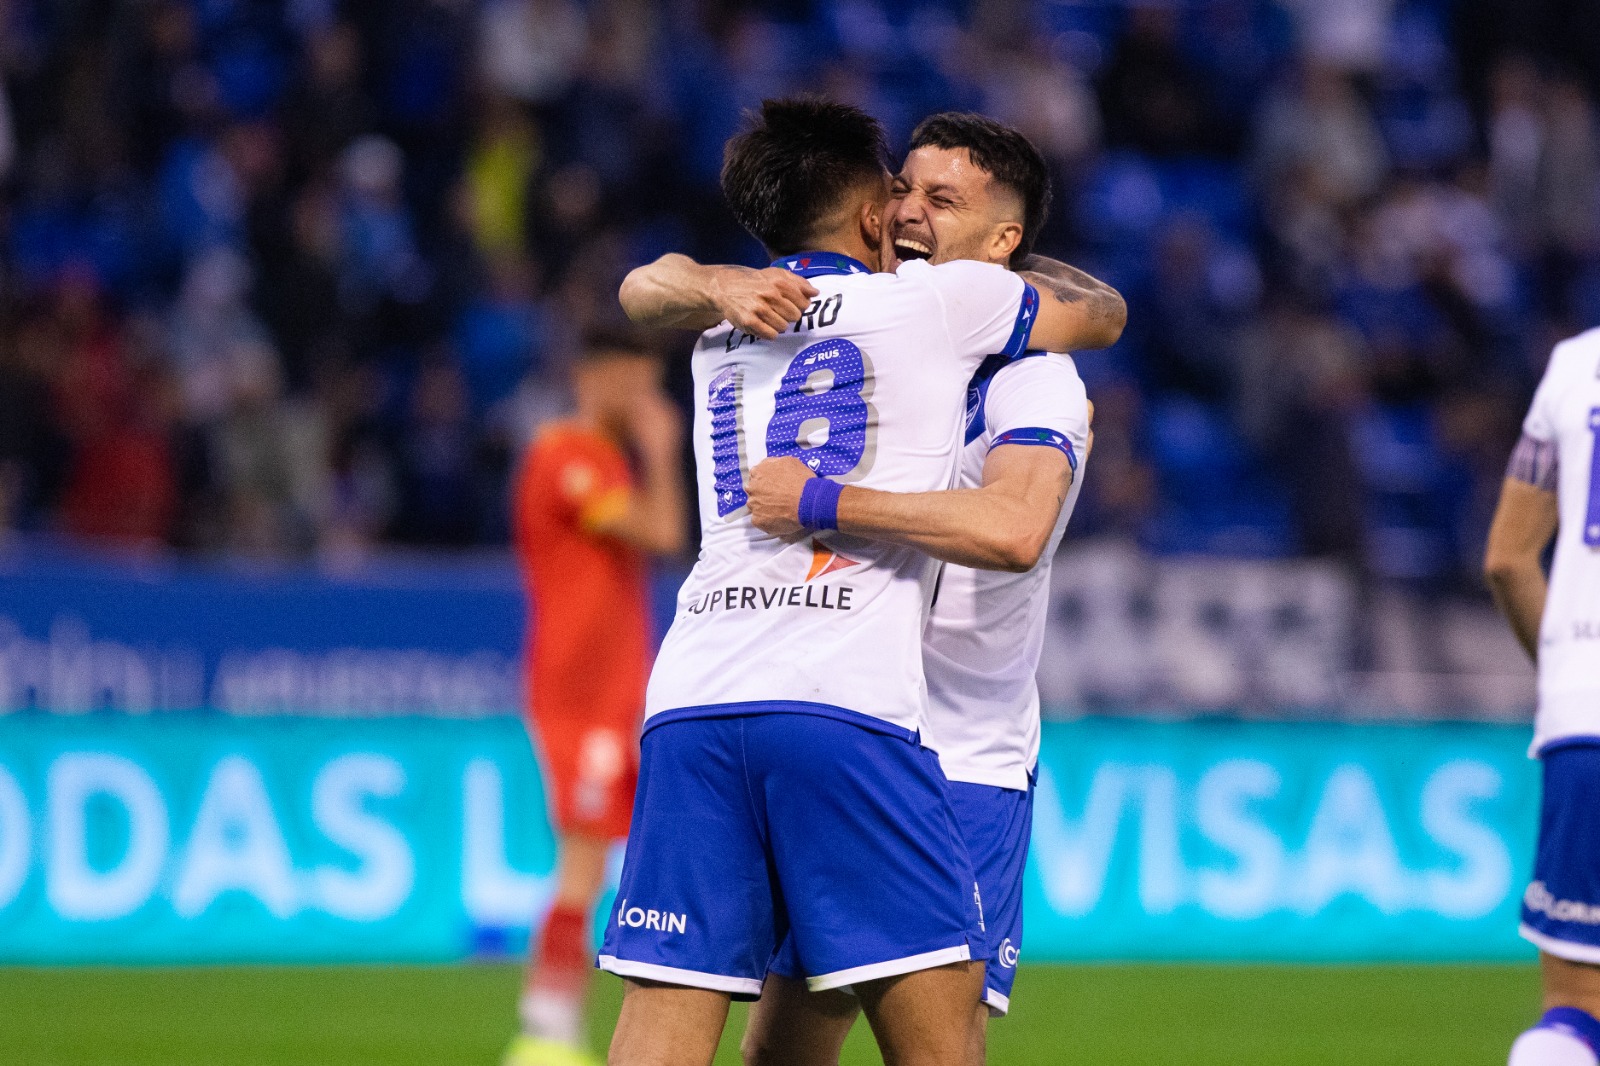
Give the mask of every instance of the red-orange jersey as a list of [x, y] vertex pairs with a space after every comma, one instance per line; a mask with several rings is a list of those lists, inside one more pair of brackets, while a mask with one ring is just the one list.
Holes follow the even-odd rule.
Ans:
[[624, 453], [607, 438], [570, 422], [548, 427], [532, 444], [523, 462], [515, 496], [515, 542], [530, 600], [527, 664], [531, 709], [541, 724], [607, 723], [634, 733], [641, 714], [651, 658], [645, 567], [639, 550], [595, 530], [628, 507], [634, 482]]

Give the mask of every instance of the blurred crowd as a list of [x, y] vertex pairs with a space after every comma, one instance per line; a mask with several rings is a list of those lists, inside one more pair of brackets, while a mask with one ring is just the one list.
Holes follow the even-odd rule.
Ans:
[[[1554, 339], [1600, 322], [1600, 29], [1568, 0], [1210, 0], [1131, 3], [1088, 0], [659, 0], [0, 0], [0, 528], [207, 552], [349, 558], [381, 545], [469, 546], [506, 540], [506, 482], [531, 427], [563, 406], [562, 373], [582, 328], [615, 313], [615, 286], [627, 268], [669, 250], [757, 264], [761, 253], [728, 219], [716, 187], [722, 142], [760, 98], [804, 89], [867, 106], [901, 143], [921, 116], [944, 108], [979, 109], [1020, 126], [1049, 157], [1059, 196], [1040, 248], [1107, 278], [1128, 297], [1129, 331], [1114, 349], [1079, 359], [1097, 408], [1097, 446], [1075, 531], [1124, 535], [1160, 552], [1335, 556], [1369, 574], [1442, 588], [1470, 581], [1516, 424]], [[692, 403], [681, 359], [673, 377], [682, 403]]]

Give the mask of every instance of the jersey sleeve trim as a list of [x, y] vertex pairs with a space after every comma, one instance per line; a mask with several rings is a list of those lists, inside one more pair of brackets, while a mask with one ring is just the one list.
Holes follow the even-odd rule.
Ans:
[[1078, 468], [1078, 459], [1071, 440], [1064, 434], [1056, 430], [1040, 427], [1027, 427], [1009, 430], [996, 436], [990, 445], [989, 451], [1003, 445], [1017, 445], [1051, 447], [1061, 451], [1066, 455], [1071, 470], [1076, 472]]
[[1525, 433], [1514, 448], [1509, 461], [1506, 473], [1507, 478], [1519, 481], [1548, 492], [1556, 492], [1559, 475], [1559, 464], [1557, 448], [1554, 443], [1541, 441]]
[[1036, 287], [1024, 281], [1020, 305], [1011, 336], [999, 354], [1011, 359], [1015, 359], [1028, 349], [1028, 344], [1039, 307], [1039, 297]]

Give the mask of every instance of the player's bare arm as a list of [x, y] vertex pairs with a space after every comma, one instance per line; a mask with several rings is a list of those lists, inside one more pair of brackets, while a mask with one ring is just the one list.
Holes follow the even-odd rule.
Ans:
[[[1055, 448], [1008, 446], [995, 449], [986, 459], [982, 488], [900, 494], [846, 485], [838, 502], [838, 527], [841, 532], [916, 548], [941, 561], [982, 569], [1025, 572], [1036, 565], [1051, 535], [1074, 476], [1066, 455]], [[815, 476], [799, 459], [787, 457], [763, 461], [752, 470], [748, 490], [752, 521], [765, 532], [783, 536], [800, 532], [799, 505], [804, 484]]]
[[1547, 578], [1542, 565], [1542, 556], [1558, 526], [1558, 498], [1556, 493], [1510, 475], [1503, 482], [1502, 491], [1489, 534], [1484, 567], [1486, 580], [1500, 610], [1504, 614], [1519, 642], [1531, 658], [1537, 661], [1540, 627], [1548, 591]]
[[1106, 348], [1120, 339], [1127, 318], [1126, 302], [1117, 290], [1083, 271], [1062, 262], [1037, 255], [1030, 255], [1019, 274], [1039, 291], [1040, 299], [1039, 313], [1032, 331], [1029, 347], [1053, 351]]
[[800, 318], [817, 291], [807, 280], [786, 269], [701, 264], [685, 255], [668, 254], [648, 265], [634, 269], [626, 276], [618, 294], [622, 307], [633, 323], [650, 328], [710, 329], [725, 320], [737, 328], [763, 340], [771, 340]]
[[632, 408], [628, 427], [630, 439], [640, 458], [639, 486], [612, 507], [603, 507], [584, 517], [586, 527], [598, 534], [613, 537], [649, 553], [665, 556], [681, 554], [685, 546], [686, 501], [679, 455], [682, 436], [681, 416], [664, 395], [648, 394]]

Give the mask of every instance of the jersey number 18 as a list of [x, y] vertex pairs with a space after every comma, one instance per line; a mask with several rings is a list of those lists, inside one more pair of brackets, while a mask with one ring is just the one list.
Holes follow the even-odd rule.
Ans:
[[[833, 338], [803, 348], [789, 364], [774, 396], [774, 410], [766, 431], [766, 455], [770, 458], [797, 456], [818, 476], [837, 477], [853, 473], [864, 458], [875, 421], [869, 399], [872, 381], [870, 362], [858, 346], [843, 338]], [[733, 366], [719, 373], [708, 386], [708, 410], [711, 417], [715, 492], [719, 517], [725, 518], [747, 506], [748, 499], [744, 484], [748, 466], [744, 443], [742, 391], [743, 367]]]

